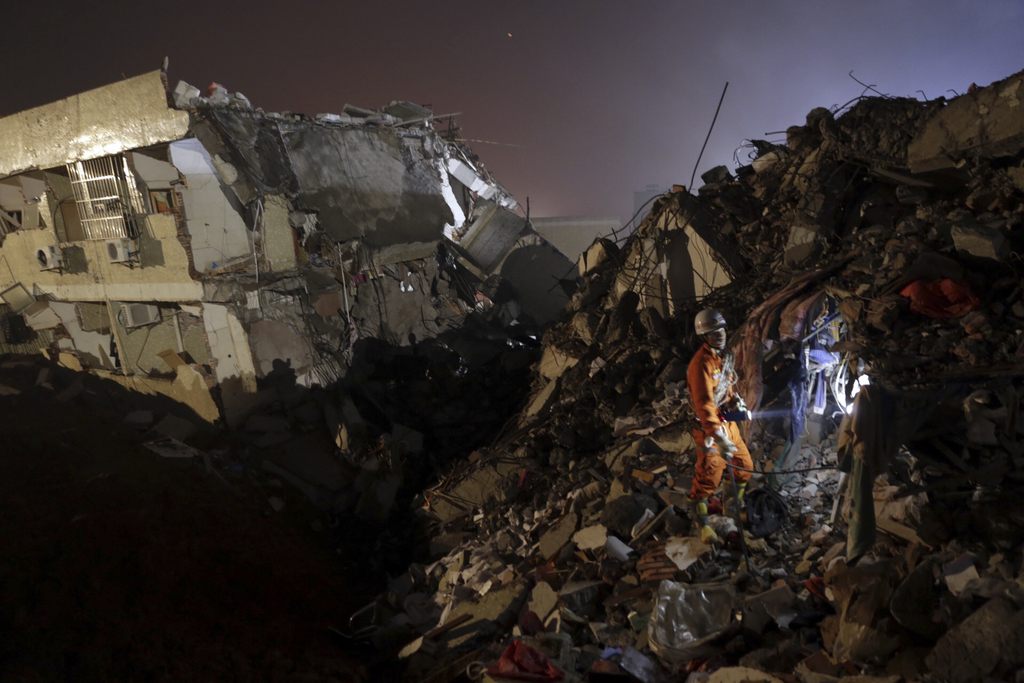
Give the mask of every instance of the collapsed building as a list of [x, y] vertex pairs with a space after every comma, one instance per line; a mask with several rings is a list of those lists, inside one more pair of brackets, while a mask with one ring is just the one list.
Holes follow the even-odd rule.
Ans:
[[449, 334], [446, 344], [473, 358], [474, 341], [533, 335], [565, 306], [567, 295], [559, 281], [573, 278], [572, 263], [536, 233], [516, 211], [518, 202], [489, 174], [470, 149], [435, 127], [431, 111], [408, 102], [394, 102], [377, 111], [346, 105], [340, 114], [267, 113], [215, 83], [205, 96], [183, 81], [170, 93], [164, 71], [155, 71], [0, 119], [0, 297], [0, 352], [43, 352], [70, 368], [86, 369], [140, 391], [167, 395], [188, 406], [200, 421], [236, 424], [250, 411], [262, 379], [285, 374], [304, 387], [332, 385], [344, 376], [362, 339], [402, 348]]
[[[463, 452], [409, 506], [429, 532], [429, 557], [391, 573], [386, 590], [349, 620], [349, 636], [372, 643], [391, 679], [438, 681], [475, 679], [698, 681], [969, 680], [1016, 680], [1022, 661], [1024, 511], [1018, 497], [1024, 470], [1020, 409], [1024, 388], [1024, 300], [1019, 259], [1024, 250], [1024, 73], [945, 101], [863, 96], [842, 107], [814, 110], [780, 142], [749, 141], [750, 164], [710, 170], [695, 193], [680, 186], [660, 197], [633, 235], [597, 241], [580, 257], [572, 296], [556, 285], [572, 268], [512, 215], [511, 200], [466, 150], [418, 120], [430, 114], [405, 103], [308, 119], [253, 111], [242, 97], [213, 88], [206, 99], [182, 84], [169, 96], [159, 73], [99, 90], [107, 102], [120, 87], [148, 90], [147, 103], [111, 141], [81, 124], [44, 158], [49, 138], [88, 105], [4, 121], [4, 157], [23, 160], [2, 168], [4, 239], [5, 352], [43, 348], [66, 365], [91, 364], [105, 377], [131, 373], [131, 385], [218, 386], [209, 415], [247, 406], [248, 388], [290, 369], [311, 386], [342, 370], [361, 379], [326, 400], [264, 405], [250, 455], [204, 451], [204, 466], [267, 488], [273, 510], [305, 496], [333, 523], [354, 517], [380, 537], [377, 553], [394, 538], [365, 521], [408, 525], [409, 473], [437, 455], [415, 429], [443, 424], [455, 434], [475, 431], [474, 410], [506, 425], [496, 437]], [[707, 545], [694, 536], [686, 500], [695, 459], [685, 379], [695, 312], [709, 304], [725, 312], [744, 397], [756, 416], [745, 433], [756, 465], [744, 521], [723, 516], [712, 498], [710, 519], [724, 545]], [[84, 159], [118, 155], [106, 175], [125, 185], [120, 206], [140, 200], [146, 235], [64, 241], [65, 236], [119, 222], [78, 203], [76, 154]], [[467, 359], [487, 357], [521, 370], [537, 356], [528, 397], [452, 366], [444, 372], [384, 353], [355, 363], [360, 345], [414, 348], [430, 333]], [[182, 339], [153, 323], [148, 344], [123, 303], [172, 307]], [[134, 369], [156, 344], [176, 380]], [[400, 159], [407, 172], [399, 181], [361, 185], [377, 167]], [[61, 402], [97, 399], [42, 373]], [[149, 445], [197, 456], [201, 442]], [[228, 206], [243, 230], [221, 239]], [[362, 555], [352, 562], [381, 571], [386, 566]], [[299, 357], [292, 334], [316, 350]], [[541, 354], [515, 342], [540, 338]], [[315, 463], [309, 455], [321, 441], [330, 445]], [[111, 264], [120, 243], [130, 260]], [[37, 122], [50, 132], [27, 141]], [[427, 416], [407, 429], [409, 413]], [[223, 397], [234, 382], [237, 404]], [[473, 409], [452, 413], [456, 399]]]
[[[751, 163], [709, 170], [695, 194], [680, 186], [660, 198], [636, 232], [623, 241], [599, 240], [579, 258], [580, 287], [556, 324], [545, 333], [531, 398], [494, 443], [457, 463], [417, 500], [418, 513], [432, 525], [431, 559], [391, 579], [387, 590], [350, 621], [353, 632], [392, 650], [412, 680], [505, 680], [740, 681], [927, 680], [1019, 680], [1024, 660], [1019, 626], [1024, 618], [1024, 511], [1019, 498], [1024, 466], [1020, 413], [1024, 387], [1024, 296], [1019, 259], [1024, 250], [1024, 72], [947, 101], [864, 95], [841, 107], [814, 110], [779, 143], [747, 141]], [[756, 417], [746, 431], [756, 468], [745, 521], [712, 514], [711, 522], [726, 545], [706, 545], [695, 536], [686, 501], [695, 462], [685, 368], [695, 348], [692, 315], [711, 304], [729, 319], [741, 393]]]

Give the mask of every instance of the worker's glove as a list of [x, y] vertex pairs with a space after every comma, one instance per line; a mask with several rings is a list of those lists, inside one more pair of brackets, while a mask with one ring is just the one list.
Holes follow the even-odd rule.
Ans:
[[736, 447], [727, 436], [724, 428], [720, 427], [712, 435], [713, 440], [718, 449], [719, 453], [723, 458], [730, 459], [735, 455], [737, 451]]

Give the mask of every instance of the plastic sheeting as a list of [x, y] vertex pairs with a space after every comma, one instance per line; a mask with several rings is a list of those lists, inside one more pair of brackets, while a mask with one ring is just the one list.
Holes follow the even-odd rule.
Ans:
[[730, 626], [736, 596], [734, 587], [728, 584], [683, 584], [665, 580], [660, 583], [648, 629], [649, 647], [667, 665], [681, 664], [700, 656], [707, 651], [707, 643]]
[[508, 646], [498, 661], [487, 670], [488, 675], [517, 680], [544, 683], [560, 681], [564, 678], [564, 672], [554, 665], [547, 656], [518, 640], [513, 640]]

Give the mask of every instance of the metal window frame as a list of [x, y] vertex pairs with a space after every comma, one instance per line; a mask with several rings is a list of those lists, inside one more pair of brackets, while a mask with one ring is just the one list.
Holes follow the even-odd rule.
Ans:
[[143, 199], [127, 161], [122, 153], [93, 159], [71, 162], [66, 165], [84, 233], [88, 240], [104, 240], [124, 238], [134, 239], [138, 233], [136, 219], [144, 211]]

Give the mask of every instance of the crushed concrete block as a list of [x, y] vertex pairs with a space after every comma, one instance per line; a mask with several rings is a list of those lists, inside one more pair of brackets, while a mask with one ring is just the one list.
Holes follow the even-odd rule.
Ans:
[[58, 355], [58, 363], [67, 368], [76, 372], [81, 372], [84, 370], [80, 360], [72, 353], [63, 352]]
[[521, 466], [516, 463], [499, 461], [491, 465], [484, 466], [475, 470], [452, 490], [447, 492], [451, 494], [451, 498], [439, 496], [430, 501], [430, 512], [443, 523], [447, 523], [477, 507], [484, 505], [487, 501], [494, 500], [502, 493], [501, 484], [511, 473], [519, 471]]
[[553, 346], [549, 345], [544, 347], [538, 369], [541, 375], [549, 380], [553, 380], [562, 375], [565, 371], [579, 363], [578, 359]]
[[531, 591], [527, 605], [528, 610], [535, 612], [543, 622], [557, 606], [558, 598], [558, 594], [552, 588], [550, 584], [544, 581], [539, 581]]
[[599, 521], [612, 533], [622, 538], [631, 538], [633, 527], [646, 511], [654, 512], [658, 507], [654, 499], [647, 496], [632, 494], [613, 499], [607, 500]]
[[974, 225], [956, 225], [950, 230], [954, 245], [959, 252], [964, 252], [976, 257], [1002, 261], [1009, 255], [1010, 246], [1004, 235], [999, 230], [976, 224]]
[[57, 394], [54, 398], [61, 403], [67, 403], [80, 396], [85, 388], [81, 379], [78, 379], [68, 387]]
[[732, 175], [726, 166], [722, 165], [713, 168], [701, 174], [701, 180], [706, 184], [716, 184], [726, 182], [732, 179]]
[[1017, 610], [1009, 600], [999, 597], [991, 600], [957, 626], [951, 629], [939, 639], [926, 661], [933, 674], [950, 683], [965, 683], [982, 680], [998, 668], [1010, 669], [1024, 664], [1024, 610]]
[[540, 538], [540, 553], [544, 560], [548, 560], [556, 554], [566, 543], [570, 542], [572, 536], [576, 529], [578, 522], [578, 516], [573, 513], [569, 513], [564, 517], [551, 529]]
[[598, 327], [600, 320], [598, 316], [589, 310], [579, 312], [573, 316], [571, 323], [574, 332], [583, 342], [589, 345], [593, 343], [594, 339], [594, 334]]
[[429, 552], [431, 557], [436, 558], [443, 557], [462, 544], [466, 537], [466, 534], [462, 532], [450, 532], [441, 535], [432, 537], [429, 544]]
[[328, 441], [317, 431], [296, 438], [288, 437], [286, 445], [271, 455], [271, 460], [295, 474], [312, 485], [334, 491], [344, 488], [351, 482], [351, 476], [335, 456]]
[[957, 595], [964, 590], [969, 581], [980, 578], [980, 576], [975, 565], [976, 557], [970, 553], [964, 553], [954, 561], [947, 564], [943, 567], [943, 573], [947, 587], [953, 595]]
[[321, 422], [324, 417], [323, 412], [317, 404], [311, 401], [302, 404], [296, 408], [290, 411], [290, 415], [296, 419], [306, 424], [315, 424]]
[[580, 530], [574, 534], [573, 541], [577, 547], [583, 550], [590, 550], [604, 547], [608, 537], [607, 528], [602, 525], [594, 525]]
[[617, 624], [611, 624], [604, 622], [590, 622], [588, 625], [595, 641], [600, 644], [606, 647], [631, 647], [636, 644], [637, 636], [632, 630]]
[[839, 613], [838, 630], [833, 647], [833, 654], [837, 660], [858, 662], [888, 656], [898, 647], [900, 640], [889, 606], [897, 576], [889, 562], [866, 563], [862, 561], [854, 567], [848, 567], [845, 563], [839, 562], [829, 570], [825, 577], [825, 583], [833, 592]]

